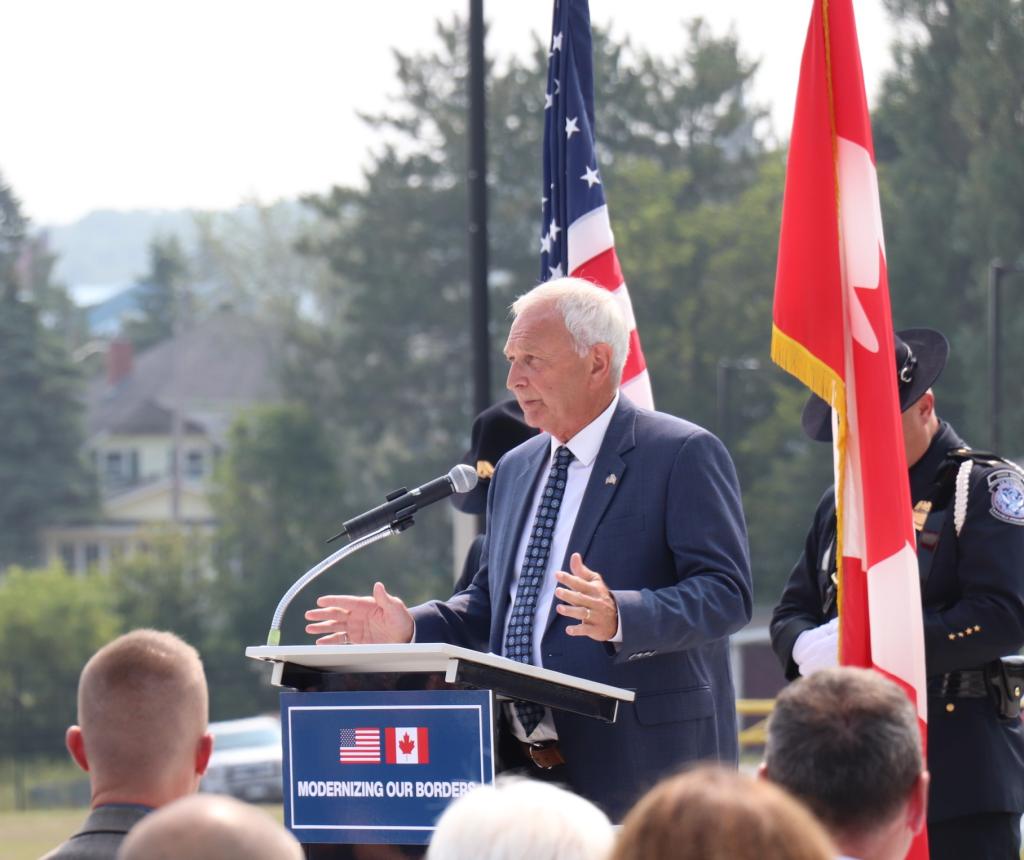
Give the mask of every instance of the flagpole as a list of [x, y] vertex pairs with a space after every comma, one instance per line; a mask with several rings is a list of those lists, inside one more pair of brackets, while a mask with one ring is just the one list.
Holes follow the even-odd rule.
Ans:
[[483, 0], [470, 0], [469, 19], [469, 158], [468, 162], [470, 279], [471, 291], [471, 323], [474, 369], [474, 414], [478, 414], [491, 404], [489, 337], [487, 197], [486, 181], [485, 70]]
[[[469, 213], [468, 225], [470, 258], [471, 326], [474, 390], [473, 415], [479, 414], [491, 404], [488, 278], [488, 261], [486, 135], [485, 68], [483, 0], [470, 0], [469, 19], [469, 151], [468, 165]], [[484, 532], [484, 515], [477, 515], [476, 533]]]

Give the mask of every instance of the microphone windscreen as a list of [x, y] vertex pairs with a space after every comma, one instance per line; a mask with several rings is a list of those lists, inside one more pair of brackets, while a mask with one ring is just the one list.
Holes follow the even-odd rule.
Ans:
[[478, 476], [476, 470], [466, 464], [458, 464], [449, 471], [448, 477], [451, 481], [456, 493], [462, 494], [470, 491], [478, 483]]

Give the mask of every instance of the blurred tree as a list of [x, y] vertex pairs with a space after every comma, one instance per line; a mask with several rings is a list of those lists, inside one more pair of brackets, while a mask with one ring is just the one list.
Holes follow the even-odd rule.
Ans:
[[138, 312], [124, 323], [122, 334], [134, 344], [136, 352], [140, 352], [172, 336], [176, 328], [190, 313], [190, 297], [188, 291], [190, 272], [189, 261], [176, 235], [153, 238], [149, 248], [150, 270], [137, 284], [138, 294]]
[[[122, 557], [112, 564], [109, 579], [113, 594], [113, 604], [124, 629], [147, 627], [172, 631], [194, 646], [201, 654], [210, 692], [211, 720], [247, 715], [260, 708], [272, 708], [274, 703], [267, 685], [261, 685], [252, 673], [260, 667], [244, 658], [244, 647], [231, 627], [237, 617], [225, 603], [225, 590], [218, 581], [211, 560], [212, 544], [210, 539], [196, 532], [180, 532], [167, 527], [146, 534], [146, 552]], [[253, 582], [251, 586], [259, 589], [259, 582]], [[261, 640], [243, 644], [259, 644]]]
[[39, 570], [12, 568], [0, 580], [0, 649], [5, 656], [0, 665], [0, 731], [4, 752], [17, 759], [36, 756], [63, 757], [65, 729], [76, 721], [76, 694], [78, 675], [91, 654], [119, 632], [119, 622], [112, 606], [110, 582], [98, 575], [72, 576], [59, 567]]
[[125, 628], [150, 627], [174, 632], [201, 650], [206, 642], [211, 639], [221, 612], [214, 599], [209, 540], [198, 533], [182, 532], [168, 528], [154, 530], [145, 536], [146, 550], [129, 556], [122, 555], [111, 564], [109, 576], [114, 596], [114, 607], [121, 618]]
[[[426, 55], [396, 55], [400, 94], [389, 114], [366, 118], [386, 140], [366, 173], [366, 189], [339, 188], [309, 200], [318, 215], [301, 247], [330, 264], [336, 279], [316, 296], [317, 310], [295, 342], [288, 389], [333, 426], [349, 428], [340, 440], [359, 449], [362, 471], [351, 476], [355, 512], [403, 480], [412, 484], [446, 470], [467, 445], [470, 404], [466, 212], [466, 49], [463, 22], [438, 25], [439, 50]], [[766, 354], [770, 315], [754, 320], [755, 309], [768, 307], [780, 183], [778, 167], [768, 190], [742, 204], [743, 195], [761, 178], [765, 150], [758, 131], [763, 112], [749, 103], [747, 92], [755, 66], [742, 60], [734, 37], [715, 38], [699, 20], [687, 26], [687, 47], [680, 56], [662, 60], [594, 31], [596, 107], [602, 171], [623, 266], [634, 298], [659, 404], [699, 419], [713, 399], [716, 357], [743, 354], [757, 343]], [[508, 301], [537, 282], [541, 129], [547, 49], [538, 43], [531, 60], [491, 68], [488, 83], [490, 230], [493, 345], [496, 355], [505, 341]], [[401, 572], [415, 566], [437, 594], [450, 567], [448, 530], [417, 531], [386, 550]], [[722, 271], [711, 274], [713, 256], [739, 243], [752, 256], [749, 260], [717, 263]], [[768, 216], [751, 232], [740, 205], [755, 205]], [[710, 220], [720, 225], [716, 236], [700, 239]], [[753, 306], [746, 300], [763, 289]]]
[[[989, 261], [996, 256], [1011, 264], [1024, 256], [1024, 160], [1019, 156], [1024, 130], [1024, 4], [1017, 0], [886, 0], [886, 7], [902, 27], [903, 35], [894, 46], [895, 68], [886, 78], [874, 119], [876, 151], [882, 185], [890, 282], [897, 327], [925, 325], [942, 329], [952, 341], [953, 355], [937, 390], [939, 411], [980, 447], [988, 443], [986, 374], [988, 345], [983, 335], [987, 309], [987, 277]], [[1007, 285], [1008, 310], [1002, 322], [1006, 367], [1019, 367], [1024, 360], [1024, 301], [1024, 285]], [[1024, 450], [1024, 386], [1020, 374], [1006, 374], [1003, 401], [1006, 412], [1002, 438], [1015, 440], [1017, 449], [1003, 452], [1014, 456]]]
[[[337, 530], [341, 505], [330, 505], [329, 500], [343, 497], [345, 489], [323, 426], [302, 406], [276, 405], [254, 409], [238, 417], [231, 429], [225, 454], [218, 466], [211, 502], [220, 524], [214, 547], [218, 579], [216, 598], [223, 611], [223, 646], [236, 659], [248, 645], [264, 644], [276, 604], [294, 580], [333, 549], [323, 542]], [[303, 626], [299, 604], [285, 617], [289, 623], [283, 641], [296, 641]]]
[[0, 176], [0, 283], [4, 299], [15, 299], [19, 297], [21, 281], [18, 265], [27, 235], [28, 221], [21, 213], [20, 203], [12, 190]]
[[784, 158], [775, 153], [765, 155], [750, 185], [730, 199], [704, 201], [689, 211], [679, 206], [679, 194], [688, 184], [687, 169], [662, 170], [646, 159], [629, 159], [619, 165], [615, 199], [618, 246], [628, 258], [629, 284], [641, 284], [635, 310], [655, 388], [657, 408], [699, 422], [721, 436], [733, 456], [741, 482], [750, 538], [756, 597], [760, 602], [773, 603], [799, 551], [817, 498], [831, 480], [831, 454], [827, 446], [814, 445], [800, 435], [799, 416], [807, 390], [774, 366], [768, 358], [774, 275], [784, 174]]
[[268, 326], [279, 329], [310, 309], [315, 292], [323, 290], [322, 281], [330, 274], [324, 261], [298, 252], [296, 242], [315, 217], [309, 208], [296, 201], [280, 201], [270, 206], [255, 202], [227, 212], [205, 213], [196, 215], [197, 249], [189, 264], [204, 304], [229, 304], [242, 309]]
[[78, 398], [79, 377], [70, 360], [63, 335], [43, 324], [39, 308], [28, 295], [22, 264], [28, 222], [21, 216], [18, 201], [0, 179], [0, 424], [4, 429], [0, 450], [0, 484], [4, 489], [0, 504], [0, 570], [11, 564], [31, 565], [40, 562], [39, 529], [49, 523], [67, 522], [91, 514], [96, 500], [95, 478], [82, 459], [81, 405]]

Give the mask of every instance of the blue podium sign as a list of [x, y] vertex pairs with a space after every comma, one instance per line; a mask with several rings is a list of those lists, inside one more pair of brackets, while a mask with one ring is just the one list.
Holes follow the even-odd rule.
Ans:
[[494, 781], [492, 693], [480, 690], [283, 693], [280, 698], [283, 747], [284, 821], [289, 830], [303, 843], [357, 843], [428, 844], [438, 818], [449, 803], [475, 785]]

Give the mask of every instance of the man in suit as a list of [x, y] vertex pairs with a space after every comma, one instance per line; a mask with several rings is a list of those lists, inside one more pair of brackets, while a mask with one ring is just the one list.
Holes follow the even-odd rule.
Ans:
[[81, 673], [78, 691], [78, 724], [67, 728], [66, 745], [74, 761], [90, 775], [91, 811], [82, 828], [42, 860], [113, 860], [126, 833], [150, 811], [196, 790], [212, 750], [212, 738], [207, 731], [208, 691], [201, 662], [196, 650], [173, 634], [151, 630], [135, 630], [108, 643], [89, 660]]
[[488, 532], [479, 571], [466, 591], [410, 610], [377, 582], [372, 597], [322, 596], [306, 616], [320, 643], [442, 641], [488, 651], [592, 680], [636, 690], [636, 702], [620, 709], [616, 724], [520, 704], [505, 709], [503, 760], [533, 774], [563, 781], [617, 818], [662, 776], [688, 761], [702, 759], [737, 760], [734, 693], [728, 659], [728, 637], [751, 618], [751, 585], [747, 544], [737, 479], [728, 453], [716, 437], [690, 422], [635, 407], [617, 391], [628, 348], [628, 327], [612, 295], [584, 281], [566, 278], [540, 285], [513, 303], [514, 320], [504, 350], [509, 363], [507, 384], [522, 408], [526, 423], [544, 432], [509, 452], [495, 467], [488, 500]]
[[[918, 538], [917, 553], [922, 592], [925, 657], [928, 687], [928, 767], [931, 774], [928, 826], [932, 860], [963, 857], [1018, 858], [1021, 817], [1024, 806], [1024, 733], [1020, 719], [1020, 692], [1024, 679], [1013, 680], [1014, 667], [999, 658], [1016, 653], [1024, 643], [1024, 477], [1017, 466], [994, 455], [969, 449], [950, 424], [938, 418], [932, 386], [945, 366], [949, 346], [943, 334], [930, 329], [908, 329], [895, 334], [895, 358], [910, 492]], [[771, 621], [771, 640], [788, 678], [810, 675], [837, 662], [836, 586], [834, 582], [836, 533], [834, 493], [830, 487], [819, 504], [803, 552], [792, 572]], [[811, 396], [801, 418], [805, 433], [814, 440], [831, 441], [831, 412], [824, 400]]]

